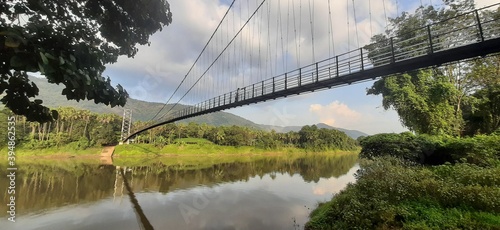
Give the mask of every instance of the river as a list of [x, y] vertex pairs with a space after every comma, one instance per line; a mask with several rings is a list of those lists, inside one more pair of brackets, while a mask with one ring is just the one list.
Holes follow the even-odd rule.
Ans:
[[[0, 206], [0, 229], [18, 230], [43, 229], [51, 230], [82, 229], [228, 229], [302, 229], [308, 218], [309, 213], [316, 207], [317, 203], [329, 200], [349, 183], [355, 181], [354, 174], [359, 167], [356, 155], [329, 156], [319, 155], [308, 156], [195, 156], [152, 158], [148, 159], [136, 158], [115, 159], [111, 162], [102, 163], [97, 159], [41, 159], [20, 161], [18, 165], [18, 175], [16, 179], [16, 223], [7, 220], [7, 204]], [[8, 178], [1, 177], [0, 185], [8, 185]], [[9, 197], [6, 191], [3, 196], [6, 203]]]

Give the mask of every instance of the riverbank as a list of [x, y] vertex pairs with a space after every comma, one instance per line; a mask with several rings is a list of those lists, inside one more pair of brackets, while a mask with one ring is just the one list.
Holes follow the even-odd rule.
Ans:
[[348, 186], [329, 201], [321, 204], [310, 214], [310, 221], [306, 224], [305, 229], [500, 229], [500, 135], [480, 135], [470, 138], [459, 138], [428, 136], [415, 136], [407, 134], [385, 134], [372, 136], [360, 142], [363, 148], [360, 154], [360, 163], [361, 169], [357, 174], [357, 182]]
[[[147, 157], [176, 156], [225, 155], [260, 155], [307, 154], [325, 154], [340, 155], [348, 153], [358, 153], [359, 150], [350, 151], [334, 150], [315, 152], [305, 149], [294, 147], [285, 147], [273, 149], [266, 149], [250, 146], [242, 146], [238, 147], [232, 146], [226, 146], [204, 143], [198, 144], [173, 144], [160, 147], [149, 144], [132, 144], [116, 145], [113, 157]], [[94, 156], [98, 157], [103, 149], [102, 147], [93, 147], [82, 150], [77, 150], [73, 149], [69, 146], [64, 146], [60, 147], [52, 147], [40, 149], [16, 148], [17, 157], [57, 158], [90, 157]], [[0, 151], [7, 151], [5, 148]]]

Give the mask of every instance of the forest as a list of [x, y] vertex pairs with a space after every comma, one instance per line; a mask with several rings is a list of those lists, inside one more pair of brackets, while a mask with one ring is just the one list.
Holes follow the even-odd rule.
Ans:
[[[274, 131], [270, 132], [242, 126], [215, 126], [193, 123], [171, 123], [145, 132], [135, 137], [133, 142], [140, 144], [150, 144], [159, 148], [173, 144], [181, 144], [177, 140], [187, 138], [205, 139], [217, 145], [226, 146], [251, 146], [264, 149], [277, 149], [285, 147], [292, 147], [316, 151], [339, 150], [354, 150], [358, 148], [357, 142], [341, 131], [331, 129], [319, 128], [315, 126], [305, 126], [298, 132], [278, 133]], [[94, 147], [119, 144], [122, 119], [120, 116], [112, 114], [100, 114], [91, 112], [87, 110], [80, 110], [70, 107], [62, 107], [57, 109], [59, 117], [56, 121], [41, 123], [28, 121], [22, 116], [17, 116], [16, 129], [16, 138], [18, 147], [30, 149], [39, 149], [65, 146], [75, 150], [79, 150]], [[138, 121], [133, 123], [132, 129], [136, 130], [152, 124], [147, 122]], [[0, 112], [0, 119], [7, 120], [7, 117], [13, 115], [7, 108]], [[8, 140], [0, 140], [0, 147], [6, 146]], [[1, 128], [0, 130], [7, 130], [7, 127]], [[0, 124], [6, 126], [6, 122]]]

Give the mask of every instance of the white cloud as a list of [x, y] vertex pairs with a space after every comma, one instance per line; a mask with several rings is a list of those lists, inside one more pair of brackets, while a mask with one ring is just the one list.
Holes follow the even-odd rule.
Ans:
[[[251, 84], [316, 61], [330, 57], [334, 54], [340, 54], [368, 43], [371, 36], [383, 32], [387, 23], [387, 17], [393, 17], [403, 11], [411, 11], [419, 5], [419, 1], [399, 0], [399, 8], [396, 7], [396, 0], [377, 1], [373, 0], [337, 1], [281, 0], [283, 1], [267, 1], [234, 42], [220, 58], [213, 69], [209, 71], [183, 103], [196, 103], [225, 92]], [[170, 0], [173, 17], [173, 23], [151, 37], [151, 46], [142, 46], [134, 59], [120, 57], [117, 63], [109, 66], [106, 73], [112, 78], [113, 84], [120, 83], [128, 90], [132, 97], [145, 100], [164, 102], [185, 76], [228, 8], [228, 1], [221, 2], [217, 0], [192, 0], [188, 1]], [[329, 104], [316, 92], [305, 96], [292, 97], [260, 104], [244, 110], [244, 116], [260, 123], [283, 125], [299, 125], [323, 122], [351, 129], [356, 129], [371, 133], [398, 131], [403, 130], [394, 111], [385, 112], [364, 101], [366, 97], [364, 92], [348, 93], [335, 97], [336, 101]], [[208, 48], [177, 94], [183, 95], [213, 61], [261, 1], [257, 0], [237, 1]], [[498, 3], [498, 0], [477, 0], [477, 7]], [[423, 0], [423, 4], [442, 5], [441, 1]], [[345, 102], [355, 97], [361, 102], [355, 106], [352, 102]], [[314, 58], [312, 39], [314, 35]], [[309, 12], [315, 12], [311, 18]], [[310, 103], [319, 103], [311, 107]], [[358, 105], [365, 103], [365, 108]], [[314, 24], [312, 32], [310, 24]], [[345, 88], [352, 89], [353, 85]]]
[[[267, 1], [247, 25], [240, 35], [219, 59], [214, 68], [207, 72], [188, 98], [193, 102], [220, 94], [220, 88], [228, 92], [299, 67], [332, 56], [334, 52], [338, 54], [348, 51], [347, 44], [352, 49], [358, 48], [358, 34], [360, 46], [367, 43], [371, 35], [382, 31], [386, 21], [385, 16], [395, 14], [395, 4], [387, 0], [385, 10], [382, 4], [368, 4], [368, 0], [357, 0], [354, 9], [351, 1], [321, 1]], [[228, 8], [227, 3], [222, 3], [216, 0], [193, 0], [189, 1], [170, 1], [173, 18], [173, 23], [151, 37], [151, 46], [142, 46], [134, 59], [120, 57], [117, 63], [109, 66], [107, 72], [115, 83], [120, 83], [128, 89], [134, 89], [130, 96], [137, 97], [134, 93], [142, 94], [141, 99], [161, 101], [168, 97], [186, 74]], [[196, 66], [188, 77], [179, 91], [179, 95], [183, 94], [203, 73], [256, 8], [260, 1], [237, 1]], [[357, 19], [352, 15], [355, 7]], [[348, 20], [352, 28], [347, 28]], [[358, 23], [359, 27], [353, 27], [354, 23]], [[314, 37], [314, 58], [313, 54], [313, 35]], [[311, 24], [315, 25], [311, 32]], [[369, 12], [372, 12], [370, 21]]]
[[318, 117], [320, 122], [324, 123], [331, 126], [338, 127], [348, 127], [355, 123], [359, 122], [362, 118], [362, 115], [358, 112], [351, 109], [345, 104], [338, 101], [335, 101], [325, 106], [318, 104], [314, 104], [310, 105], [309, 110], [312, 114]]

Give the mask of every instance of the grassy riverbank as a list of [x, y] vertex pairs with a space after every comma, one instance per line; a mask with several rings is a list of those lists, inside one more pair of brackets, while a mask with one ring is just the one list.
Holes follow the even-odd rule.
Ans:
[[[137, 156], [146, 157], [169, 156], [184, 155], [253, 155], [288, 154], [328, 154], [341, 155], [347, 153], [356, 153], [360, 150], [348, 151], [336, 150], [314, 151], [314, 152], [307, 149], [294, 147], [284, 147], [272, 149], [266, 149], [253, 146], [227, 146], [217, 145], [203, 139], [197, 139], [193, 138], [189, 139], [185, 138], [180, 140], [174, 144], [166, 145], [162, 147], [149, 144], [127, 144], [115, 146], [114, 157], [133, 157]], [[104, 147], [93, 147], [82, 150], [75, 149], [69, 145], [58, 147], [51, 147], [40, 149], [33, 149], [20, 147], [16, 148], [17, 157], [72, 157], [99, 156]], [[7, 151], [5, 148], [0, 151]]]
[[402, 135], [395, 134], [375, 135], [361, 142], [363, 149], [360, 154], [361, 160], [361, 169], [357, 175], [357, 182], [335, 195], [331, 201], [322, 204], [310, 214], [311, 218], [305, 229], [500, 229], [500, 135], [480, 136], [469, 138], [460, 138], [416, 136], [407, 133]]

